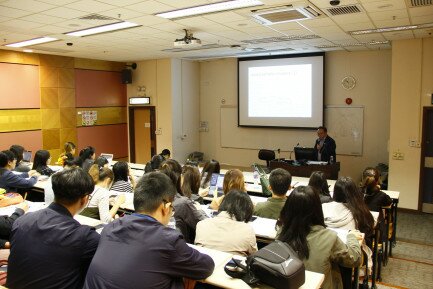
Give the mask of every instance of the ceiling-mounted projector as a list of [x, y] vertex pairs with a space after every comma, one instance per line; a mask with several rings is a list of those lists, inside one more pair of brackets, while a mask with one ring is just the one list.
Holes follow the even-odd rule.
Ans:
[[185, 35], [183, 38], [177, 39], [174, 42], [174, 47], [195, 46], [201, 46], [201, 40], [197, 38], [195, 38], [191, 32], [186, 29], [184, 29], [185, 33]]

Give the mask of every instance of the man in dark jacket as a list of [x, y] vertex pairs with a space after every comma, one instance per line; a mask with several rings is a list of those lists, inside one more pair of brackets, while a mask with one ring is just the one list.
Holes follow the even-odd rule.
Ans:
[[94, 185], [92, 178], [80, 168], [74, 168], [56, 173], [52, 177], [52, 185], [55, 197], [54, 202], [50, 204], [48, 208], [27, 214], [17, 219], [14, 223], [11, 235], [11, 248], [8, 266], [8, 274], [6, 286], [13, 289], [82, 289], [86, 272], [97, 247], [100, 237], [94, 228], [82, 225], [72, 217], [87, 205], [89, 196], [93, 191]]
[[167, 226], [173, 213], [173, 202], [176, 190], [168, 176], [158, 172], [153, 172], [144, 175], [137, 184], [134, 193], [134, 205], [136, 213], [116, 220], [106, 225], [101, 235], [101, 240], [86, 277], [84, 289], [122, 289], [126, 288], [133, 289], [145, 288], [150, 289], [184, 289], [183, 278], [194, 279], [205, 279], [213, 273], [214, 263], [209, 255], [203, 254], [187, 245], [181, 233]]
[[314, 147], [316, 151], [317, 155], [317, 160], [320, 161], [329, 162], [331, 158], [332, 155], [334, 163], [336, 160], [336, 144], [334, 140], [327, 134], [327, 128], [322, 126], [317, 129], [317, 132], [318, 138], [316, 141]]

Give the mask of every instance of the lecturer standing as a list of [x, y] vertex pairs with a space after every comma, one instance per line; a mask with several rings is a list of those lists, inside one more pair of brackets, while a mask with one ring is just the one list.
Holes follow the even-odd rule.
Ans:
[[317, 155], [317, 160], [320, 161], [329, 162], [332, 155], [334, 163], [336, 160], [336, 144], [334, 140], [327, 134], [327, 128], [322, 126], [317, 129], [317, 131], [318, 139], [316, 140], [314, 148], [316, 151]]

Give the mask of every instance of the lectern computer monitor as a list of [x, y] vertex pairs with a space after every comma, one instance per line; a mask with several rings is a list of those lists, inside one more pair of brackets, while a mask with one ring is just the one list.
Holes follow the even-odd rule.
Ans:
[[295, 147], [294, 149], [295, 155], [295, 159], [298, 161], [315, 161], [316, 159], [316, 150], [313, 148]]

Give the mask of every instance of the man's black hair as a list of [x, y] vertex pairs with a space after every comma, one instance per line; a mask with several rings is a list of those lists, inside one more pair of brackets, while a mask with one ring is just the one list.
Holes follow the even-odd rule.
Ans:
[[287, 191], [288, 191], [291, 184], [292, 177], [290, 173], [287, 171], [281, 168], [277, 168], [272, 171], [269, 177], [269, 183], [274, 194], [280, 196], [286, 195]]
[[158, 172], [152, 172], [144, 175], [138, 182], [135, 188], [134, 193], [134, 197], [133, 201], [136, 212], [151, 213], [155, 211], [162, 203], [167, 202], [172, 202], [176, 193], [176, 189], [171, 180], [168, 176], [162, 173]]
[[52, 175], [52, 187], [54, 194], [55, 198], [55, 202], [66, 205], [70, 205], [75, 203], [81, 198], [92, 193], [94, 189], [94, 183], [90, 175], [86, 172], [80, 168], [73, 168], [61, 171]]

